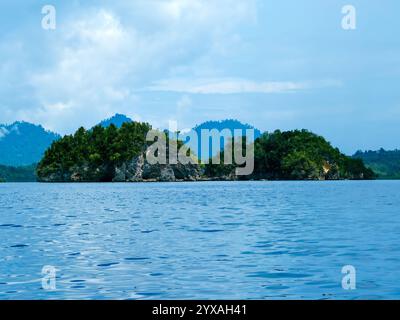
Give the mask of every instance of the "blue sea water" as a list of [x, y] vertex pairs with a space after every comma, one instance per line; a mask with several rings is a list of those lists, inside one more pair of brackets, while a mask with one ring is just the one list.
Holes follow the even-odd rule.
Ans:
[[[139, 184], [42, 184], [36, 183], [0, 184], [0, 299], [385, 299], [400, 299], [400, 181], [284, 182], [260, 182], [143, 183]], [[346, 265], [353, 265], [356, 271], [356, 290], [342, 289], [342, 268]], [[54, 266], [56, 270], [56, 290], [49, 291], [42, 288], [43, 266]]]

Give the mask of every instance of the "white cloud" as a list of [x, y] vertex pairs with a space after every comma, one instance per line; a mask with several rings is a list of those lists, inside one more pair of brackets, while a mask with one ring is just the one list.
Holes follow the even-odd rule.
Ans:
[[248, 0], [244, 1], [230, 0], [138, 0], [134, 1], [123, 1], [115, 5], [122, 11], [126, 13], [131, 17], [134, 17], [142, 23], [155, 24], [158, 26], [162, 25], [166, 28], [175, 29], [179, 25], [184, 25], [188, 28], [182, 30], [183, 32], [192, 31], [201, 27], [207, 26], [209, 32], [230, 28], [241, 22], [255, 21], [257, 18], [257, 0]]
[[[124, 113], [138, 120], [140, 112], [140, 99], [137, 92], [142, 86], [179, 69], [187, 61], [193, 61], [210, 53], [215, 43], [222, 44], [229, 31], [240, 23], [255, 19], [255, 0], [239, 3], [233, 0], [210, 1], [190, 0], [149, 1], [145, 0], [108, 5], [101, 9], [87, 9], [84, 15], [75, 14], [64, 26], [59, 24], [58, 39], [51, 45], [52, 59], [55, 63], [31, 74], [29, 81], [40, 108], [20, 108], [17, 113], [18, 117], [43, 124], [46, 128], [66, 132], [76, 129], [77, 124], [87, 126], [116, 112]], [[129, 6], [130, 10], [121, 10], [122, 6]], [[140, 13], [138, 20], [131, 18]]]
[[[48, 64], [35, 67], [27, 73], [29, 78], [22, 81], [29, 84], [32, 94], [32, 104], [5, 109], [9, 118], [21, 119], [41, 124], [48, 129], [64, 133], [71, 132], [81, 125], [88, 127], [117, 112], [124, 113], [136, 120], [143, 120], [138, 114], [146, 116], [144, 120], [160, 125], [160, 119], [171, 117], [181, 122], [191, 117], [195, 109], [198, 115], [206, 108], [202, 102], [201, 107], [192, 101], [190, 94], [290, 93], [311, 88], [340, 85], [334, 82], [282, 81], [259, 81], [241, 78], [226, 78], [226, 71], [216, 63], [235, 52], [242, 43], [239, 27], [257, 22], [257, 1], [221, 0], [217, 1], [197, 0], [141, 0], [133, 1], [106, 2], [95, 8], [87, 7], [81, 11], [75, 11], [62, 22], [58, 23], [57, 36], [52, 38], [54, 42], [41, 42], [48, 56]], [[218, 114], [222, 117], [225, 111], [223, 104], [209, 103], [210, 118]], [[160, 91], [181, 93], [177, 102], [173, 96], [169, 101], [162, 100], [165, 96], [147, 91]], [[29, 47], [18, 50], [22, 55]]]
[[[171, 118], [168, 120], [176, 121], [181, 124], [185, 123], [185, 119], [187, 119], [189, 114], [192, 112], [191, 107], [193, 106], [193, 102], [190, 96], [185, 94], [180, 97], [181, 98], [177, 101], [176, 108], [176, 109], [174, 113], [170, 114]], [[190, 131], [190, 129], [184, 129], [180, 128], [180, 131]]]
[[6, 128], [2, 127], [0, 127], [0, 140], [6, 136], [9, 132]]
[[0, 126], [0, 140], [7, 136], [8, 135], [12, 132], [15, 132], [18, 136], [20, 133], [19, 129], [19, 125], [18, 123], [14, 123], [16, 124], [5, 126]]
[[160, 91], [175, 92], [197, 94], [227, 94], [250, 93], [262, 93], [266, 94], [277, 93], [287, 93], [319, 87], [341, 86], [340, 82], [331, 80], [327, 80], [318, 82], [311, 82], [307, 81], [303, 82], [294, 82], [290, 81], [284, 82], [257, 82], [245, 79], [233, 78], [223, 79], [171, 79], [161, 80], [146, 88], [146, 90], [155, 91]]
[[65, 28], [57, 42], [53, 44], [56, 63], [43, 71], [33, 73], [30, 78], [30, 83], [34, 91], [40, 107], [19, 110], [19, 116], [32, 121], [41, 123], [47, 128], [64, 132], [73, 130], [80, 125], [90, 126], [95, 122], [118, 111], [132, 115], [132, 106], [136, 101], [136, 97], [125, 82], [127, 72], [126, 63], [120, 56], [128, 56], [129, 45], [136, 39], [124, 29], [118, 19], [110, 13], [104, 10], [99, 10], [88, 18], [70, 22]]
[[183, 95], [179, 100], [177, 103], [177, 107], [179, 111], [183, 111], [188, 109], [192, 104], [192, 102], [191, 98], [187, 95]]

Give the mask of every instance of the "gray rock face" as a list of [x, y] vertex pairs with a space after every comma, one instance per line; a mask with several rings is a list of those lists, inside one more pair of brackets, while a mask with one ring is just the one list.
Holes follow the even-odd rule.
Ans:
[[113, 182], [122, 182], [126, 181], [126, 172], [127, 172], [126, 168], [126, 164], [124, 163], [121, 167], [117, 167], [115, 168], [115, 172], [113, 180]]
[[162, 181], [166, 182], [179, 181], [193, 181], [200, 180], [203, 173], [201, 167], [196, 164], [189, 164], [185, 165], [181, 164], [150, 164], [145, 160], [144, 155], [139, 156], [128, 162], [125, 162], [121, 165], [115, 168], [115, 172], [113, 180], [115, 182], [129, 182], [152, 181]]
[[152, 164], [148, 163], [143, 153], [141, 155], [129, 161], [126, 161], [115, 167], [105, 164], [95, 167], [84, 164], [74, 166], [67, 171], [59, 170], [40, 177], [40, 181], [45, 182], [99, 182], [103, 181], [122, 182], [139, 182], [162, 181], [166, 182], [181, 181], [191, 181], [204, 180], [204, 171], [199, 164]]
[[166, 166], [162, 168], [161, 169], [160, 176], [159, 180], [162, 181], [167, 182], [171, 182], [176, 181], [175, 175], [173, 170], [170, 166]]
[[126, 163], [126, 181], [134, 182], [141, 181], [142, 179], [143, 172], [143, 168], [145, 161], [144, 157], [145, 156], [141, 155], [140, 156]]

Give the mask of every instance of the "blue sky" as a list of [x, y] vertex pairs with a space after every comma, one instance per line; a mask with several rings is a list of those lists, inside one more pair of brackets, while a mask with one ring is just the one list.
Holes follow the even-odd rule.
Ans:
[[[396, 0], [347, 1], [331, 0], [250, 0], [246, 1], [234, 0], [159, 0], [71, 1], [3, 0], [0, 5], [0, 124], [21, 120], [39, 123], [49, 129], [62, 133], [71, 133], [81, 125], [88, 127], [117, 112], [126, 114], [135, 120], [146, 121], [160, 128], [168, 126], [168, 120], [177, 120], [182, 130], [211, 119], [236, 118], [264, 130], [306, 128], [322, 135], [348, 154], [360, 149], [400, 148], [400, 36], [400, 2]], [[57, 30], [43, 30], [41, 8], [47, 4], [55, 5], [57, 15]], [[357, 10], [357, 30], [342, 30], [342, 6], [352, 4]]]

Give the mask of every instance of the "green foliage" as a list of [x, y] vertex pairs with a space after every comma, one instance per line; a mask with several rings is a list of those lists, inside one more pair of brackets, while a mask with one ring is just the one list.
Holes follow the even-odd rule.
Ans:
[[74, 135], [68, 135], [53, 143], [45, 153], [43, 158], [38, 165], [37, 172], [39, 178], [55, 174], [59, 177], [55, 180], [63, 181], [74, 168], [79, 167], [87, 168], [82, 174], [81, 181], [109, 181], [113, 176], [115, 166], [125, 161], [130, 160], [145, 150], [147, 146], [146, 139], [147, 132], [152, 128], [148, 123], [126, 122], [119, 128], [112, 124], [106, 128], [99, 125], [88, 131], [83, 128], [78, 129]]
[[[88, 131], [81, 127], [72, 135], [68, 135], [53, 143], [37, 166], [37, 174], [39, 179], [51, 177], [50, 181], [111, 181], [115, 174], [115, 168], [143, 153], [147, 149], [146, 134], [152, 128], [145, 123], [130, 122], [124, 124], [119, 128], [113, 125], [107, 127], [97, 126]], [[299, 130], [282, 132], [278, 130], [272, 133], [265, 133], [254, 141], [255, 162], [254, 173], [241, 179], [298, 180], [313, 180], [360, 179], [372, 179], [376, 176], [371, 169], [366, 168], [362, 160], [345, 156], [322, 137], [305, 130]], [[210, 164], [205, 166], [205, 175], [209, 177], [226, 177], [233, 176], [236, 166], [235, 164], [224, 164], [224, 156], [231, 153], [234, 160], [233, 148], [226, 147], [220, 156], [222, 163], [218, 165]], [[246, 139], [243, 137], [234, 143], [246, 144]], [[182, 147], [182, 142], [178, 140], [177, 147]], [[169, 134], [165, 139], [169, 142]]]
[[344, 155], [337, 148], [333, 148], [324, 138], [306, 130], [298, 130], [283, 132], [278, 130], [273, 133], [264, 133], [255, 143], [255, 175], [269, 179], [292, 179], [296, 180], [313, 179], [369, 179], [374, 178], [374, 173], [365, 167], [362, 161], [358, 161]]
[[317, 179], [321, 174], [321, 169], [316, 161], [311, 159], [308, 154], [304, 151], [295, 151], [284, 157], [282, 161], [282, 170], [285, 174], [285, 176], [289, 177], [296, 180], [299, 179], [306, 179], [304, 178], [313, 179]]
[[0, 165], [0, 182], [32, 182], [36, 181], [35, 169], [35, 165], [26, 166], [20, 167], [13, 167]]
[[[224, 177], [222, 176], [228, 177], [234, 175], [237, 166], [234, 161], [235, 157], [234, 152], [234, 148], [232, 145], [232, 141], [234, 145], [242, 148], [242, 155], [245, 156], [244, 150], [246, 149], [246, 137], [244, 136], [242, 137], [235, 137], [225, 144], [224, 150], [212, 159], [210, 159], [210, 163], [205, 165], [205, 175], [211, 177]], [[229, 155], [228, 159], [230, 160], [229, 164], [225, 163], [225, 155]]]
[[[319, 180], [342, 179], [372, 179], [376, 176], [373, 171], [365, 167], [362, 161], [345, 156], [322, 137], [305, 130], [298, 130], [282, 132], [278, 130], [272, 133], [265, 133], [258, 138], [254, 144], [255, 160], [255, 169], [253, 175], [246, 178], [250, 179], [289, 180]], [[223, 166], [207, 165], [206, 172], [212, 176], [227, 176], [232, 170], [232, 166]]]
[[383, 149], [376, 151], [365, 151], [367, 152], [358, 151], [352, 158], [363, 160], [367, 167], [371, 168], [377, 174], [379, 179], [400, 179], [400, 150], [387, 151]]

